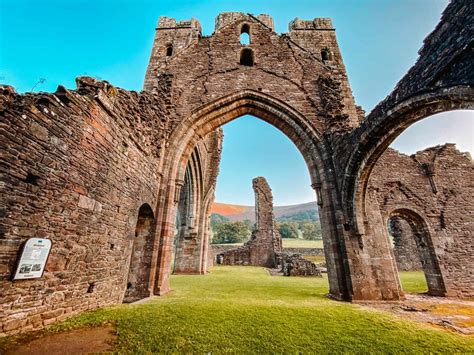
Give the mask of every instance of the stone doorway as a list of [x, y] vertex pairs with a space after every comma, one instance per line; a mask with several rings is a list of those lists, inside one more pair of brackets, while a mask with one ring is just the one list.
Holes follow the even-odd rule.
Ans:
[[[436, 255], [428, 226], [424, 219], [417, 213], [411, 210], [405, 209], [400, 209], [392, 212], [389, 221], [393, 233], [395, 228], [394, 239], [398, 234], [394, 225], [398, 224], [399, 230], [403, 234], [405, 234], [404, 245], [399, 247], [411, 248], [407, 253], [415, 265], [412, 266], [416, 268], [419, 264], [416, 264], [417, 260], [420, 263], [425, 276], [428, 288], [428, 294], [435, 296], [446, 296], [446, 289], [442, 273]], [[397, 255], [397, 250], [393, 250], [396, 257]], [[399, 252], [403, 248], [398, 248]]]
[[155, 223], [153, 211], [148, 204], [143, 204], [139, 210], [133, 242], [126, 288], [123, 303], [130, 303], [150, 296], [151, 292], [149, 284], [153, 247], [153, 235]]

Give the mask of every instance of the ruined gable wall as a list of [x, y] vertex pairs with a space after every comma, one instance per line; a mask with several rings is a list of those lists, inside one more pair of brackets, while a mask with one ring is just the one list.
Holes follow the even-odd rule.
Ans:
[[[307, 118], [311, 125], [321, 132], [324, 128], [333, 129], [334, 119], [344, 127], [358, 124], [359, 117], [349, 87], [345, 70], [332, 26], [329, 21], [330, 28], [320, 28], [316, 26], [303, 30], [295, 25], [290, 25], [290, 34], [280, 36], [271, 30], [271, 22], [265, 17], [256, 18], [252, 16], [239, 13], [219, 15], [215, 33], [208, 37], [196, 36], [196, 27], [182, 28], [158, 27], [145, 81], [144, 90], [151, 91], [157, 87], [160, 76], [165, 74], [172, 76], [174, 104], [177, 110], [176, 122], [187, 118], [193, 110], [224, 96], [244, 90], [252, 90], [264, 93], [281, 100], [294, 108]], [[254, 51], [255, 64], [251, 67], [240, 65], [240, 53], [243, 48], [250, 48]], [[240, 41], [240, 31], [244, 24], [249, 24], [251, 41], [250, 46], [241, 46]], [[177, 49], [171, 57], [164, 56], [163, 45], [171, 39], [184, 38], [175, 43]], [[330, 60], [325, 61], [321, 60], [321, 51], [323, 47], [333, 51]], [[304, 31], [304, 40], [299, 39]]]
[[[377, 163], [370, 179], [369, 189], [376, 192], [385, 222], [394, 208], [405, 208], [421, 212], [429, 226], [434, 247], [441, 269], [446, 275], [448, 294], [467, 297], [474, 293], [472, 286], [474, 283], [473, 274], [465, 271], [474, 269], [474, 244], [473, 240], [474, 220], [474, 167], [470, 155], [457, 151], [454, 144], [447, 144], [426, 149], [411, 156], [407, 156], [391, 149], [387, 150]], [[432, 175], [432, 183], [429, 176]]]
[[[380, 150], [373, 150], [378, 146], [394, 139], [390, 134], [399, 134], [412, 123], [416, 121], [437, 113], [454, 109], [472, 109], [474, 98], [474, 62], [472, 58], [472, 0], [451, 0], [445, 10], [437, 26], [424, 40], [422, 46], [418, 52], [419, 56], [416, 62], [399, 81], [391, 92], [372, 110], [355, 130], [333, 141], [334, 162], [340, 186], [352, 187], [350, 181], [358, 179], [360, 163], [371, 165], [376, 162], [377, 155]], [[346, 204], [352, 203], [352, 191], [342, 191], [347, 197]], [[358, 147], [354, 149], [346, 149], [349, 147]]]
[[[32, 94], [18, 95], [8, 88], [0, 92], [0, 141], [2, 160], [0, 167], [1, 182], [0, 219], [0, 334], [36, 329], [79, 312], [109, 304], [120, 303], [125, 291], [128, 267], [139, 207], [144, 203], [156, 206], [159, 183], [159, 164], [162, 153], [160, 144], [167, 133], [166, 94], [157, 94], [127, 92], [89, 78], [79, 78], [77, 91], [69, 91], [60, 87], [55, 94]], [[53, 244], [44, 276], [35, 280], [10, 281], [22, 244], [32, 236], [50, 238]]]

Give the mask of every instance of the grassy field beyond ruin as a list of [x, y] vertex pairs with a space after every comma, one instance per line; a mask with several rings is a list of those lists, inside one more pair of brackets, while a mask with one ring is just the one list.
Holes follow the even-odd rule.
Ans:
[[[224, 352], [247, 353], [251, 352], [268, 353], [282, 352], [291, 353], [301, 352], [334, 353], [346, 352], [353, 353], [435, 353], [474, 352], [474, 339], [440, 330], [421, 324], [401, 319], [387, 312], [373, 310], [352, 304], [329, 300], [325, 297], [328, 287], [326, 278], [278, 277], [269, 275], [265, 269], [254, 267], [223, 266], [214, 268], [211, 274], [203, 276], [172, 276], [173, 291], [164, 297], [158, 297], [142, 304], [111, 307], [80, 315], [54, 327], [53, 331], [114, 323], [118, 337], [115, 351], [128, 353], [174, 352], [220, 353]], [[402, 276], [408, 275], [412, 291], [418, 291], [423, 284], [423, 273], [409, 273]]]

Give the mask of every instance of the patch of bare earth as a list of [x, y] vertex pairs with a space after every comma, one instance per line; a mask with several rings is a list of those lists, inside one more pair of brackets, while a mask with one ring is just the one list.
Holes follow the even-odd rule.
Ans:
[[116, 341], [116, 336], [112, 326], [104, 327], [81, 329], [45, 336], [20, 345], [13, 349], [9, 350], [6, 354], [19, 355], [27, 354], [31, 355], [42, 354], [54, 355], [59, 354], [80, 354], [103, 353], [107, 353], [111, 351]]
[[426, 323], [454, 331], [469, 336], [474, 336], [474, 301], [449, 298], [428, 296], [426, 295], [419, 295], [407, 294], [405, 300], [397, 302], [389, 302], [371, 303], [357, 302], [361, 305], [391, 312], [399, 316], [420, 322]]

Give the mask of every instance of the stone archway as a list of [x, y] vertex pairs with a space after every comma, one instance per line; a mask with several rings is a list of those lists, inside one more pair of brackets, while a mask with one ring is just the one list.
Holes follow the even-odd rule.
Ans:
[[150, 273], [153, 249], [154, 230], [155, 226], [154, 214], [150, 206], [145, 203], [139, 208], [134, 237], [132, 243], [130, 261], [127, 280], [127, 285], [123, 302], [128, 303], [151, 296], [150, 277]]
[[179, 125], [170, 140], [170, 156], [166, 159], [164, 172], [167, 180], [173, 183], [164, 192], [166, 197], [160, 206], [164, 212], [160, 237], [166, 241], [160, 245], [159, 258], [159, 271], [155, 286], [155, 292], [160, 293], [166, 292], [169, 288], [168, 278], [170, 242], [176, 213], [176, 207], [174, 203], [177, 195], [181, 193], [181, 185], [175, 183], [182, 181], [194, 149], [200, 140], [226, 123], [244, 115], [249, 114], [261, 119], [281, 130], [295, 144], [302, 154], [308, 168], [313, 187], [316, 191], [325, 238], [325, 249], [327, 253], [330, 287], [331, 294], [340, 299], [350, 299], [350, 286], [345, 282], [350, 282], [347, 277], [349, 273], [344, 264], [344, 250], [337, 230], [333, 227], [336, 223], [336, 210], [337, 190], [330, 181], [334, 181], [327, 159], [327, 149], [316, 131], [308, 124], [303, 116], [283, 102], [262, 93], [246, 90], [222, 98], [196, 111]]
[[[468, 30], [472, 11], [464, 1], [452, 1], [444, 11], [440, 22], [433, 32], [424, 40], [424, 46], [419, 50], [420, 57], [387, 98], [377, 105], [358, 127], [348, 133], [333, 147], [338, 160], [334, 162], [339, 173], [339, 183], [341, 187], [341, 200], [344, 207], [344, 218], [348, 232], [348, 238], [354, 244], [359, 243], [360, 251], [357, 263], [365, 266], [350, 271], [362, 274], [361, 285], [353, 288], [360, 288], [364, 278], [371, 278], [369, 274], [375, 274], [377, 279], [382, 280], [377, 274], [380, 267], [373, 257], [385, 259], [388, 251], [385, 245], [373, 245], [373, 240], [381, 240], [376, 236], [385, 234], [385, 228], [376, 197], [368, 187], [368, 182], [375, 164], [391, 142], [413, 123], [433, 114], [458, 109], [474, 109], [474, 85], [472, 53], [472, 37]], [[474, 292], [472, 286], [464, 286], [473, 284], [472, 275], [459, 271], [456, 281], [449, 288], [454, 295], [471, 297]], [[473, 245], [468, 233], [459, 240], [465, 249]], [[385, 268], [397, 269], [389, 260], [384, 260]], [[369, 295], [361, 295], [361, 298], [374, 298]], [[386, 289], [386, 285], [382, 285], [379, 289]], [[460, 244], [456, 249], [462, 250]], [[347, 146], [352, 146], [350, 152]]]
[[446, 296], [447, 291], [442, 273], [433, 243], [432, 238], [433, 231], [430, 231], [430, 228], [424, 217], [422, 217], [420, 213], [411, 209], [402, 207], [403, 208], [397, 208], [391, 211], [386, 221], [386, 226], [390, 218], [398, 218], [408, 223], [415, 241], [417, 252], [419, 256], [428, 286], [428, 294], [435, 296]]
[[364, 234], [364, 221], [367, 214], [366, 197], [369, 178], [376, 163], [380, 157], [386, 150], [390, 144], [410, 126], [415, 123], [437, 113], [466, 109], [474, 110], [474, 89], [466, 86], [454, 86], [454, 87], [438, 89], [433, 92], [419, 95], [401, 102], [386, 113], [373, 110], [372, 117], [367, 118], [373, 120], [372, 127], [366, 131], [357, 144], [358, 148], [353, 150], [346, 168], [345, 177], [342, 188], [344, 201], [353, 202], [346, 204], [346, 211], [348, 219], [352, 220], [356, 229], [359, 233]]
[[[385, 300], [403, 298], [388, 241], [383, 237], [385, 226], [377, 198], [366, 186], [374, 165], [392, 140], [411, 124], [431, 114], [451, 109], [474, 109], [474, 70], [472, 33], [472, 7], [468, 1], [453, 0], [449, 3], [437, 27], [425, 40], [418, 60], [389, 96], [367, 116], [354, 101], [331, 19], [292, 20], [287, 34], [276, 34], [271, 16], [224, 12], [217, 17], [213, 36], [202, 36], [199, 22], [195, 19], [179, 22], [169, 18], [160, 18], [142, 93], [130, 92], [91, 78], [77, 77], [77, 91], [59, 86], [56, 92], [19, 95], [10, 87], [1, 87], [2, 123], [8, 133], [0, 142], [6, 161], [2, 189], [6, 203], [2, 207], [2, 271], [0, 287], [9, 291], [1, 306], [11, 307], [12, 299], [29, 292], [32, 281], [17, 283], [11, 280], [21, 243], [33, 235], [49, 237], [58, 247], [52, 249], [45, 276], [50, 284], [36, 295], [42, 302], [49, 297], [49, 290], [59, 291], [58, 285], [68, 283], [77, 294], [74, 300], [66, 299], [53, 306], [65, 310], [62, 316], [123, 300], [123, 290], [115, 286], [125, 284], [129, 259], [122, 254], [131, 245], [127, 236], [135, 230], [136, 206], [148, 200], [157, 214], [148, 286], [158, 295], [168, 291], [177, 197], [192, 151], [200, 141], [223, 124], [246, 114], [251, 114], [277, 127], [295, 143], [305, 159], [318, 200], [323, 229], [331, 295], [339, 299]], [[447, 201], [442, 221], [451, 221], [461, 231], [449, 241], [451, 249], [461, 253], [472, 249], [472, 221], [465, 222], [454, 207], [465, 196], [457, 195]], [[474, 295], [472, 274], [465, 272], [473, 263], [469, 260], [467, 266], [452, 262], [453, 276], [444, 280], [448, 295], [470, 297]], [[39, 313], [25, 304], [16, 310], [25, 314], [25, 323], [18, 322], [17, 313], [1, 316], [1, 321], [15, 323], [7, 332], [17, 332], [21, 324], [31, 324], [38, 315], [52, 310], [52, 304]], [[241, 44], [240, 39], [243, 23], [248, 26], [253, 62], [240, 63]], [[207, 230], [206, 215], [212, 200], [212, 182], [208, 191], [203, 190], [198, 232]], [[204, 242], [198, 248], [204, 264]], [[440, 238], [447, 235], [446, 228], [441, 227]]]

